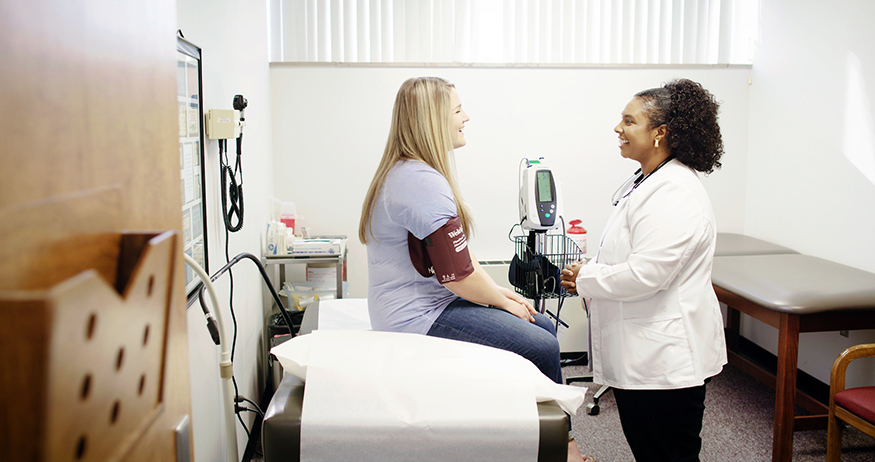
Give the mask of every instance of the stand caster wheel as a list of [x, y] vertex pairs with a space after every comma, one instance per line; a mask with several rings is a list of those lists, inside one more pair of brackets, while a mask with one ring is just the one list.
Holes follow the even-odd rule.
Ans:
[[587, 413], [594, 416], [599, 414], [599, 409], [600, 411], [599, 405], [595, 403], [589, 403], [586, 405], [587, 411]]

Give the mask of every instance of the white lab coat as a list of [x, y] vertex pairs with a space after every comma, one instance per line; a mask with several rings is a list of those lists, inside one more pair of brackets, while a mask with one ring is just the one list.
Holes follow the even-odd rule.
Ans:
[[578, 293], [589, 299], [592, 364], [595, 382], [623, 389], [674, 389], [702, 385], [705, 379], [718, 374], [726, 362], [726, 352], [721, 311], [710, 280], [716, 237], [715, 219], [709, 198], [695, 171], [676, 160], [672, 160], [655, 172], [616, 205], [605, 229], [596, 258], [580, 269], [576, 282]]

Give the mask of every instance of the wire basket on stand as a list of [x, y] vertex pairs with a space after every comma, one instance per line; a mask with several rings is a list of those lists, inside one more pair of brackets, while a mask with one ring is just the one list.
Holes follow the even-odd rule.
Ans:
[[546, 299], [573, 296], [561, 287], [559, 279], [559, 274], [566, 264], [582, 260], [584, 256], [583, 252], [572, 239], [563, 234], [551, 234], [544, 232], [530, 231], [528, 235], [519, 235], [512, 237], [515, 244], [515, 256], [509, 270], [509, 278], [516, 291], [524, 297], [538, 302]]

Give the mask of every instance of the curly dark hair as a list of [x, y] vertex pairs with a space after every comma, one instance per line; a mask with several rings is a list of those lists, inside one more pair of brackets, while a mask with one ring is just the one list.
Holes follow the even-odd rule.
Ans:
[[713, 95], [696, 82], [686, 79], [676, 79], [658, 88], [641, 91], [635, 95], [643, 100], [643, 109], [649, 118], [651, 129], [665, 124], [668, 128], [668, 148], [670, 155], [695, 170], [709, 174], [722, 166], [720, 159], [724, 151], [718, 120], [719, 105]]

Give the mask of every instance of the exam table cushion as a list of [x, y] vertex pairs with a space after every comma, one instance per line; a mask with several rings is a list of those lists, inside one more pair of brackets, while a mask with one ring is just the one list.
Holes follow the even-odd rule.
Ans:
[[717, 236], [715, 251], [715, 256], [740, 255], [790, 254], [799, 253], [791, 249], [763, 240], [741, 234], [719, 232]]
[[[310, 353], [298, 349], [293, 357], [297, 364], [285, 363], [294, 370], [286, 371], [265, 413], [262, 431], [262, 442], [265, 462], [286, 461], [300, 461], [300, 449], [301, 421], [305, 383], [300, 379], [306, 377], [307, 359]], [[336, 328], [347, 330], [358, 324], [358, 330], [369, 330], [366, 299], [322, 300], [308, 307], [304, 317], [299, 335], [325, 329], [332, 330]], [[537, 458], [539, 462], [566, 460], [567, 454], [568, 423], [567, 416], [555, 400], [546, 400], [537, 404], [539, 436]]]
[[[275, 392], [265, 413], [262, 428], [262, 446], [265, 462], [277, 462], [284, 461], [295, 462], [299, 461], [300, 435], [302, 408], [305, 383], [291, 374], [286, 374]], [[539, 426], [539, 439], [538, 462], [566, 460], [567, 452], [567, 416], [555, 401], [538, 402]]]
[[836, 393], [834, 398], [837, 405], [843, 408], [869, 422], [875, 423], [875, 385], [868, 387], [862, 387], [847, 389]]
[[513, 379], [513, 384], [524, 384], [525, 393], [537, 401], [556, 401], [567, 413], [574, 414], [583, 403], [587, 389], [555, 383], [543, 374], [533, 363], [512, 352], [479, 344], [417, 334], [373, 331], [328, 331], [320, 329], [309, 334], [297, 336], [271, 349], [271, 353], [277, 358], [286, 373], [294, 375], [304, 381], [308, 381], [308, 372], [315, 368], [332, 373], [349, 374], [351, 370], [357, 372], [361, 386], [365, 378], [373, 380], [380, 390], [403, 389], [399, 382], [384, 383], [387, 371], [404, 371], [398, 380], [407, 382], [409, 375], [414, 386], [424, 379], [450, 378], [449, 382], [461, 384], [470, 381], [473, 386], [505, 379]]
[[796, 314], [809, 314], [827, 311], [869, 309], [875, 307], [875, 274], [820, 258], [801, 254], [772, 254], [764, 255], [718, 256], [714, 258], [712, 273], [713, 284], [768, 309]]

